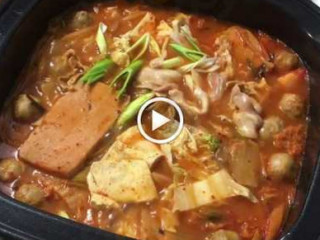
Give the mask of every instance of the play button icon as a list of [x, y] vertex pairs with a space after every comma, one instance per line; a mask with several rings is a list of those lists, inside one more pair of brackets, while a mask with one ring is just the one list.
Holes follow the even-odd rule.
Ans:
[[153, 131], [161, 127], [167, 123], [171, 121], [170, 119], [161, 114], [154, 110], [152, 110], [152, 131]]
[[[138, 128], [143, 137], [150, 141], [154, 143], [161, 144], [169, 143], [179, 136], [183, 128], [184, 121], [183, 118], [183, 114], [180, 108], [177, 103], [176, 103], [170, 99], [162, 97], [157, 97], [148, 101], [140, 108], [137, 119]], [[143, 124], [143, 118], [144, 114], [149, 113], [149, 106], [150, 106], [156, 103], [167, 104], [168, 106], [173, 107], [179, 118], [178, 119], [171, 119], [164, 114], [152, 108], [150, 115], [151, 126], [151, 133], [155, 132], [158, 130], [165, 128], [171, 124], [177, 127], [175, 129], [166, 139], [159, 139], [155, 138], [152, 134], [148, 134], [146, 130], [146, 124]]]

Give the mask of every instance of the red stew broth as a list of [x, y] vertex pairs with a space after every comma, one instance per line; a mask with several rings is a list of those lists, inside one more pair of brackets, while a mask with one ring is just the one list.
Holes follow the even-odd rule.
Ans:
[[[23, 183], [35, 183], [43, 189], [46, 195], [45, 199], [38, 207], [42, 210], [55, 214], [64, 211], [74, 220], [92, 226], [111, 231], [116, 231], [117, 224], [124, 219], [135, 229], [135, 237], [145, 239], [166, 239], [170, 240], [183, 239], [204, 239], [211, 233], [221, 229], [236, 231], [242, 239], [253, 239], [254, 234], [258, 234], [262, 237], [256, 239], [268, 239], [268, 227], [270, 223], [270, 217], [274, 209], [281, 205], [285, 207], [283, 223], [295, 196], [296, 181], [274, 181], [266, 177], [266, 168], [268, 160], [272, 154], [283, 151], [275, 146], [273, 140], [256, 139], [260, 149], [263, 179], [257, 188], [249, 188], [260, 201], [253, 203], [242, 197], [234, 197], [197, 209], [178, 213], [179, 224], [176, 234], [163, 231], [159, 218], [160, 208], [171, 205], [164, 201], [155, 200], [149, 203], [129, 204], [121, 204], [122, 212], [96, 208], [90, 204], [90, 194], [85, 184], [76, 184], [70, 179], [62, 179], [44, 172], [24, 162], [25, 171], [14, 182], [1, 182], [1, 191], [13, 197], [17, 188]], [[71, 48], [84, 66], [90, 66], [99, 59], [99, 52], [95, 44], [85, 44], [96, 34], [98, 23], [103, 22], [109, 27], [105, 37], [110, 41], [114, 37], [125, 33], [135, 27], [148, 10], [156, 16], [156, 24], [148, 26], [143, 31], [151, 31], [155, 33], [155, 28], [162, 19], [167, 21], [176, 15], [176, 11], [167, 9], [156, 9], [140, 4], [131, 4], [120, 0], [115, 3], [97, 3], [84, 8], [91, 13], [93, 21], [89, 27], [76, 31], [68, 25], [75, 13], [69, 12], [53, 21], [47, 33], [40, 42], [30, 62], [26, 67], [20, 77], [20, 83], [12, 99], [22, 93], [32, 94], [40, 98], [48, 112], [56, 100], [68, 91], [56, 81], [57, 73], [50, 72], [50, 64], [56, 56], [60, 56]], [[301, 76], [300, 80], [291, 86], [289, 90], [278, 84], [278, 78], [293, 70], [281, 72], [273, 70], [265, 73], [264, 79], [270, 87], [270, 94], [260, 102], [262, 109], [262, 117], [279, 116], [283, 121], [285, 126], [306, 126], [306, 119], [302, 117], [293, 119], [287, 116], [277, 107], [281, 98], [285, 92], [297, 94], [307, 103], [308, 95], [308, 86], [306, 69], [300, 64], [296, 69]], [[12, 116], [12, 103], [3, 110], [1, 117], [1, 141], [0, 154], [1, 158], [12, 157], [18, 159], [19, 146], [24, 142], [30, 133], [37, 126], [16, 121]], [[234, 141], [240, 138], [231, 122], [222, 121], [216, 116], [223, 115], [232, 119], [232, 111], [227, 106], [230, 100], [230, 88], [220, 100], [211, 104], [209, 112], [196, 118], [186, 115], [185, 120], [187, 124], [204, 128], [210, 131], [215, 131], [213, 125], [219, 125], [235, 137], [230, 138], [221, 135], [222, 147], [227, 149]], [[236, 24], [223, 22], [207, 16], [192, 15], [190, 19], [190, 27], [193, 35], [197, 40], [201, 49], [210, 56], [215, 55], [216, 48], [214, 43], [221, 33]], [[272, 60], [279, 51], [292, 52], [285, 44], [261, 32], [250, 30]], [[253, 75], [249, 65], [234, 66], [235, 72], [234, 80], [249, 81], [260, 81]], [[169, 167], [165, 164], [158, 164], [153, 167], [153, 171], [167, 177], [167, 181], [171, 182], [173, 177]], [[69, 203], [55, 192], [55, 187], [64, 189], [65, 185], [69, 187], [68, 197]], [[114, 140], [113, 132], [111, 137], [107, 135], [99, 146], [106, 150]], [[208, 220], [202, 212], [209, 212], [213, 209], [219, 215], [216, 219]], [[103, 155], [104, 151], [92, 153], [86, 163], [99, 159]], [[190, 161], [180, 160], [180, 164], [188, 171], [192, 171], [194, 166]], [[144, 57], [145, 65], [156, 56], [148, 52]], [[110, 73], [102, 80], [106, 82], [114, 77], [116, 73]], [[41, 86], [45, 81], [49, 82], [47, 92], [43, 92]], [[167, 185], [156, 184], [158, 191], [163, 190]], [[168, 50], [169, 58], [178, 55], [172, 50]], [[301, 166], [301, 155], [294, 159]], [[208, 86], [205, 81], [201, 86], [208, 91]], [[124, 107], [127, 103], [126, 97], [121, 103]], [[275, 237], [281, 229], [276, 229]], [[134, 94], [132, 88], [129, 95]], [[221, 153], [222, 157], [229, 154]]]

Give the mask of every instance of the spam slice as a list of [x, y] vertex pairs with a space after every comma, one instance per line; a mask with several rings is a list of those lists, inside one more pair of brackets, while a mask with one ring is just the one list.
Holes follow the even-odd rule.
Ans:
[[72, 176], [82, 164], [96, 144], [104, 135], [108, 130], [116, 119], [119, 113], [119, 106], [115, 96], [110, 87], [102, 83], [98, 83], [90, 90], [83, 88], [68, 93], [57, 101], [50, 110], [44, 117], [40, 125], [31, 133], [29, 137], [21, 147], [19, 153], [21, 158], [38, 168], [66, 177]]

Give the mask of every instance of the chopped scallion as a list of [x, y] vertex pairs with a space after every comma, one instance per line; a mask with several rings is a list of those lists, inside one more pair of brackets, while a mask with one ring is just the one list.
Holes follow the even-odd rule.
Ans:
[[183, 63], [183, 59], [180, 57], [176, 57], [174, 58], [168, 59], [163, 61], [162, 66], [163, 68], [167, 69], [171, 69], [179, 66]]
[[181, 27], [181, 30], [183, 34], [192, 47], [197, 51], [201, 52], [201, 50], [199, 46], [198, 45], [197, 41], [191, 34], [190, 29], [185, 26]]
[[102, 78], [110, 68], [114, 65], [113, 61], [108, 58], [98, 62], [81, 77], [80, 80], [82, 83], [91, 84], [95, 83], [96, 82]]
[[139, 110], [142, 105], [149, 100], [154, 97], [154, 93], [150, 92], [152, 93], [147, 93], [139, 97], [130, 103], [128, 105], [121, 114], [117, 121], [116, 126], [120, 128], [126, 125], [127, 124], [135, 117]]
[[150, 41], [150, 37], [151, 37], [149, 33], [146, 33], [137, 40], [126, 52], [128, 54], [140, 48], [142, 48], [141, 49], [138, 53], [134, 59], [135, 60], [139, 59], [140, 57], [144, 55], [148, 48]]
[[117, 83], [122, 79], [124, 79], [124, 83], [123, 83], [121, 88], [118, 91], [118, 97], [120, 97], [126, 92], [127, 88], [132, 80], [134, 76], [141, 68], [143, 64], [143, 61], [141, 60], [135, 60], [127, 67], [116, 76], [111, 83], [112, 88], [113, 87], [116, 87]]
[[193, 62], [195, 62], [199, 60], [205, 56], [206, 56], [206, 54], [199, 51], [193, 50], [185, 47], [179, 44], [174, 44], [170, 44], [170, 46], [177, 52], [181, 55], [190, 60]]
[[155, 39], [151, 36], [150, 39], [150, 50], [153, 52], [159, 57], [161, 56], [161, 50], [159, 46], [159, 45]]
[[105, 38], [104, 34], [107, 30], [107, 26], [103, 23], [99, 23], [98, 30], [96, 36], [96, 42], [99, 49], [100, 54], [101, 54], [105, 56], [107, 55], [107, 42]]

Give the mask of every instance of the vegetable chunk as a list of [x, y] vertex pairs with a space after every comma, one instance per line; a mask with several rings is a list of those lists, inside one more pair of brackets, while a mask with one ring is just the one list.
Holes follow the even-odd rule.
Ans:
[[259, 146], [255, 142], [251, 141], [241, 141], [233, 144], [231, 148], [231, 158], [229, 164], [230, 170], [232, 175], [235, 179], [237, 181], [241, 184], [251, 187], [257, 187], [259, 184], [261, 176], [261, 162], [259, 152]]
[[82, 89], [78, 89], [77, 91], [68, 93], [57, 101], [51, 109], [44, 117], [41, 123], [31, 134], [20, 149], [20, 157], [26, 161], [41, 169], [58, 174], [64, 177], [68, 177], [74, 174], [82, 164], [92, 149], [108, 130], [118, 116], [119, 107], [111, 88], [104, 84], [98, 83], [89, 91]]
[[257, 200], [249, 189], [239, 184], [231, 177], [227, 171], [223, 169], [212, 175], [206, 179], [201, 181], [196, 182], [190, 185], [182, 186], [177, 187], [174, 191], [174, 210], [183, 211], [189, 210], [211, 203], [215, 200], [222, 200], [226, 198], [237, 196], [242, 196], [247, 198], [253, 202], [257, 202]]

